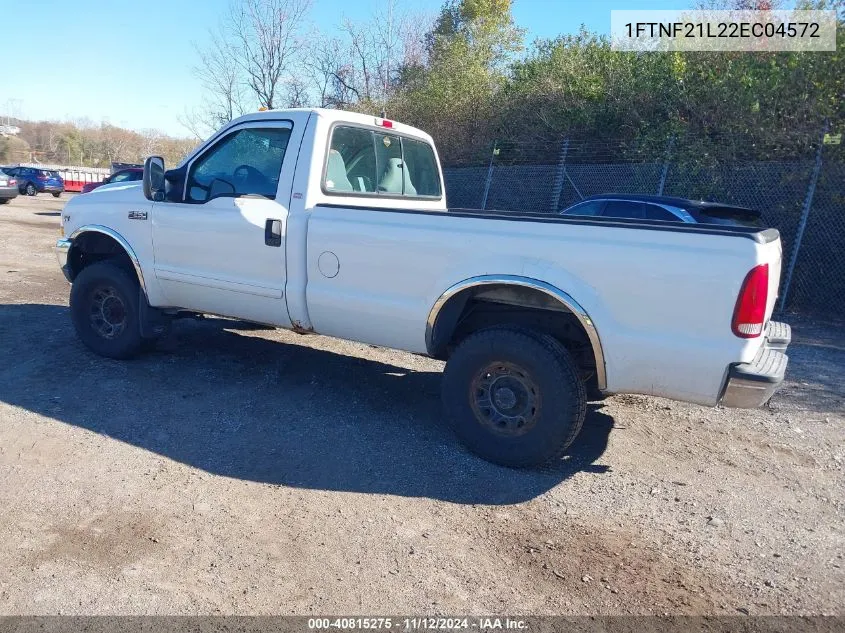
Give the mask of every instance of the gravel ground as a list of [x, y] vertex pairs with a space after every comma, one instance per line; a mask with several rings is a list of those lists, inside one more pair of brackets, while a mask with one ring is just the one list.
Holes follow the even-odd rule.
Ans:
[[96, 358], [76, 340], [69, 322], [66, 285], [52, 253], [63, 199], [40, 195], [0, 207], [0, 554], [0, 614], [239, 614], [505, 613], [520, 614], [842, 614], [845, 603], [843, 495], [845, 329], [793, 318], [796, 341], [790, 349], [789, 382], [765, 409], [749, 411], [705, 408], [642, 396], [617, 396], [591, 406], [584, 431], [564, 461], [544, 471], [512, 471], [480, 461], [459, 446], [439, 416], [440, 362], [356, 343], [265, 329], [226, 320], [180, 321], [158, 351], [127, 363]]

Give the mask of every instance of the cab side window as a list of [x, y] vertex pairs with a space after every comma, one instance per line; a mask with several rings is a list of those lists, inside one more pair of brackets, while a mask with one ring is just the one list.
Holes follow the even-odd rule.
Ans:
[[392, 197], [441, 197], [441, 191], [439, 173], [433, 149], [427, 143], [391, 133], [338, 125], [333, 132], [323, 180], [323, 188], [326, 193], [341, 194], [385, 195]]
[[237, 197], [252, 195], [275, 199], [281, 170], [291, 130], [286, 128], [246, 128], [231, 133], [220, 140], [192, 164], [188, 177], [186, 191], [186, 202], [202, 203], [217, 197]]

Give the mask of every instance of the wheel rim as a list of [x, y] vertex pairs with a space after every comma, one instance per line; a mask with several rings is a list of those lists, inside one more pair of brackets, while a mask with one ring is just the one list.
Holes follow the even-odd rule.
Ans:
[[127, 310], [122, 298], [113, 287], [104, 286], [96, 289], [92, 296], [91, 308], [89, 314], [89, 321], [93, 330], [100, 336], [107, 339], [113, 339], [117, 337], [124, 331], [126, 324]]
[[515, 364], [506, 362], [494, 362], [486, 366], [478, 372], [471, 383], [469, 396], [473, 411], [478, 422], [487, 429], [497, 434], [511, 437], [523, 435], [532, 429], [536, 424], [539, 416], [541, 399], [539, 387], [527, 371]]
[[27, 195], [33, 196], [36, 192], [35, 188], [32, 184], [28, 184], [30, 185], [27, 185], [26, 190]]

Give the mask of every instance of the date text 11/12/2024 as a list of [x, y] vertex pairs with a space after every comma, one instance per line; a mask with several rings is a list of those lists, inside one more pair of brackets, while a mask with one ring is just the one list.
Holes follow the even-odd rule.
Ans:
[[416, 630], [524, 630], [528, 628], [528, 623], [524, 620], [505, 617], [478, 617], [474, 618], [460, 617], [409, 617], [395, 618], [373, 617], [339, 617], [337, 618], [309, 618], [308, 623], [308, 630], [386, 630], [397, 629], [405, 631]]

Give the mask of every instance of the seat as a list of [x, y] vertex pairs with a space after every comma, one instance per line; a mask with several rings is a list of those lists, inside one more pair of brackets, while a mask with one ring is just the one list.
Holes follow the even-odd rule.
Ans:
[[383, 192], [399, 194], [412, 195], [416, 195], [416, 190], [411, 181], [410, 176], [401, 159], [395, 157], [389, 159], [379, 184], [378, 190]]
[[325, 182], [326, 188], [332, 191], [353, 191], [353, 187], [348, 178], [345, 162], [338, 150], [332, 149], [329, 153]]

